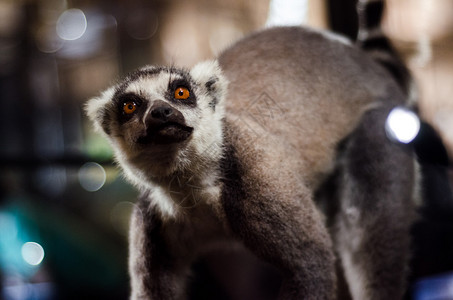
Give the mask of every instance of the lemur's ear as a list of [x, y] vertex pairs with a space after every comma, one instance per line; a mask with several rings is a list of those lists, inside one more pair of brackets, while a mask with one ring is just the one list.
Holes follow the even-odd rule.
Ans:
[[196, 81], [203, 90], [212, 100], [209, 104], [214, 110], [217, 103], [222, 103], [224, 98], [226, 97], [228, 82], [224, 76], [220, 67], [217, 60], [210, 60], [199, 63], [192, 68], [190, 72], [191, 77]]
[[110, 88], [102, 93], [100, 96], [92, 98], [85, 103], [85, 109], [86, 113], [89, 118], [93, 123], [96, 131], [102, 133], [109, 134], [109, 130], [106, 123], [106, 108], [111, 102], [114, 92], [114, 88]]

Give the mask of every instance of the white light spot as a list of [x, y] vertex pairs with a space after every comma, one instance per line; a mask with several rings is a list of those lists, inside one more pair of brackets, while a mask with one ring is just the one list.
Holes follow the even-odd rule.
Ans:
[[80, 169], [78, 173], [79, 182], [84, 189], [91, 192], [97, 191], [105, 184], [106, 180], [106, 173], [103, 167], [95, 162], [90, 162], [83, 165]]
[[58, 19], [56, 26], [57, 33], [60, 38], [64, 40], [74, 40], [78, 39], [83, 36], [87, 28], [87, 22], [85, 14], [79, 9], [70, 9], [63, 12]]
[[306, 23], [308, 12], [308, 4], [307, 0], [271, 0], [270, 2], [268, 20], [267, 18], [266, 25], [267, 27], [274, 26], [289, 26], [300, 25]]
[[36, 266], [40, 264], [44, 258], [44, 251], [43, 247], [39, 244], [35, 242], [27, 242], [22, 246], [21, 251], [22, 257], [26, 263], [27, 263], [33, 266]]
[[388, 137], [393, 140], [398, 141], [402, 143], [407, 144], [414, 140], [418, 133], [420, 129], [420, 120], [416, 114], [408, 109], [401, 107], [395, 107], [389, 114], [387, 118], [385, 127]]

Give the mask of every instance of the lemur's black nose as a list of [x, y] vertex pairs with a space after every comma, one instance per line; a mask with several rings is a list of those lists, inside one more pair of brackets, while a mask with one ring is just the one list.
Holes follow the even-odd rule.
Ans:
[[165, 122], [166, 121], [167, 121], [169, 117], [173, 114], [173, 108], [168, 105], [164, 103], [164, 104], [158, 106], [151, 110], [151, 114], [152, 118], [160, 120]]
[[149, 112], [145, 117], [145, 131], [142, 136], [138, 136], [137, 143], [142, 144], [165, 144], [178, 143], [187, 140], [191, 135], [193, 128], [187, 125], [184, 117], [181, 111], [173, 107], [167, 102], [160, 100], [155, 100], [149, 110]]
[[186, 126], [185, 118], [181, 112], [177, 109], [173, 107], [168, 103], [164, 101], [160, 100], [155, 100], [153, 103], [147, 116], [145, 116], [145, 123], [147, 124], [148, 130], [153, 130], [158, 129], [167, 124], [177, 124], [182, 126]]

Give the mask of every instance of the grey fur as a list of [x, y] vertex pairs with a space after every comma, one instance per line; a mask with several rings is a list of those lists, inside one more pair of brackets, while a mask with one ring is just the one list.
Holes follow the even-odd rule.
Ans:
[[[217, 62], [201, 64], [192, 69], [173, 72], [163, 68], [139, 72], [87, 103], [87, 111], [97, 128], [104, 132], [114, 148], [116, 157], [127, 178], [141, 190], [142, 194], [133, 215], [130, 234], [130, 267], [132, 299], [185, 299], [191, 264], [198, 258], [213, 251], [229, 249], [251, 252], [259, 259], [274, 266], [283, 280], [278, 299], [335, 299], [337, 294], [336, 264], [342, 266], [352, 299], [400, 299], [404, 292], [409, 246], [408, 231], [413, 218], [412, 203], [415, 172], [412, 154], [387, 140], [384, 131], [385, 116], [391, 108], [405, 102], [404, 92], [382, 67], [359, 48], [327, 35], [303, 28], [290, 27], [268, 29], [250, 35], [222, 53]], [[156, 100], [165, 102], [178, 112], [179, 122], [194, 129], [191, 136], [175, 143], [137, 145], [137, 140], [150, 131], [146, 118]], [[120, 121], [118, 109], [112, 102], [121, 93], [135, 93], [144, 100], [137, 113], [124, 122]], [[195, 106], [169, 99], [171, 80], [186, 79], [196, 99]], [[320, 211], [315, 203], [326, 208]]]

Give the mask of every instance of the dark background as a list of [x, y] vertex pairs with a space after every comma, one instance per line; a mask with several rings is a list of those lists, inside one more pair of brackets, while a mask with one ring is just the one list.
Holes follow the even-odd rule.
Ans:
[[[82, 0], [78, 1], [46, 0], [0, 1], [0, 275], [1, 299], [127, 299], [129, 286], [127, 271], [127, 236], [129, 215], [137, 192], [123, 180], [117, 167], [113, 164], [111, 150], [104, 139], [93, 132], [83, 112], [84, 103], [122, 75], [145, 64], [172, 64], [187, 66], [216, 55], [223, 48], [249, 32], [264, 26], [269, 13], [269, 1], [236, 0], [227, 2], [203, 0], [180, 1], [110, 0]], [[431, 282], [419, 280], [432, 276], [453, 274], [453, 202], [450, 189], [452, 173], [449, 161], [452, 152], [453, 102], [451, 98], [453, 73], [453, 25], [443, 19], [453, 19], [453, 0], [439, 0], [431, 9], [402, 0], [388, 1], [391, 11], [386, 18], [386, 28], [420, 83], [421, 93], [420, 112], [425, 122], [422, 133], [413, 145], [421, 159], [424, 176], [423, 196], [426, 204], [421, 210], [422, 217], [414, 229], [414, 254], [410, 295]], [[305, 22], [318, 27], [329, 27], [354, 39], [356, 35], [356, 18], [353, 0], [311, 0]], [[36, 242], [44, 251], [44, 260], [35, 266], [26, 263], [22, 251], [26, 242]]]

